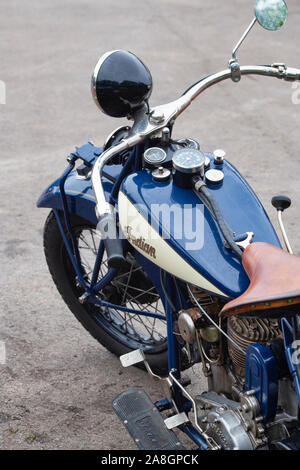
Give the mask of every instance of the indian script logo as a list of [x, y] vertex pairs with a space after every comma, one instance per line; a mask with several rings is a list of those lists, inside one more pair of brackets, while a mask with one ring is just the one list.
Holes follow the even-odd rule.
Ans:
[[156, 259], [156, 249], [145, 241], [146, 240], [142, 237], [136, 238], [138, 237], [134, 236], [132, 227], [128, 226], [126, 226], [124, 231], [126, 236], [126, 237], [130, 243], [138, 248], [143, 251], [151, 257], [155, 259]]

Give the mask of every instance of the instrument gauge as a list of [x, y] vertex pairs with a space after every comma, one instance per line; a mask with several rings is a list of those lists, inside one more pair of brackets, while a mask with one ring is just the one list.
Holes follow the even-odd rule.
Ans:
[[205, 161], [206, 157], [201, 151], [191, 148], [183, 148], [176, 151], [173, 155], [172, 162], [174, 171], [173, 174], [173, 180], [176, 185], [186, 189], [190, 189], [193, 188], [193, 177], [196, 176], [203, 177], [204, 175]]
[[161, 148], [157, 147], [151, 147], [145, 151], [143, 157], [145, 162], [148, 164], [156, 166], [162, 163], [166, 160], [167, 156], [166, 152]]
[[178, 149], [174, 154], [172, 160], [174, 169], [182, 173], [189, 174], [198, 173], [202, 173], [204, 168], [205, 162], [205, 155], [200, 151], [195, 149], [189, 148]]

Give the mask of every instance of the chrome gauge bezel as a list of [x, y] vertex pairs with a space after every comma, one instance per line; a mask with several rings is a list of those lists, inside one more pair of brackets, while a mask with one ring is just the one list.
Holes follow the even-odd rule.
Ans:
[[[162, 148], [158, 147], [149, 147], [144, 153], [143, 157], [145, 162], [150, 165], [156, 166], [162, 164], [167, 158], [167, 154]], [[161, 155], [161, 157], [159, 160], [155, 160], [148, 155], [155, 151], [159, 151]]]
[[[183, 148], [178, 150], [173, 154], [172, 163], [174, 169], [182, 173], [188, 174], [192, 174], [201, 172], [204, 168], [205, 164], [205, 155], [199, 150], [191, 148]], [[191, 161], [190, 166], [184, 164], [184, 160], [187, 156], [189, 152]]]

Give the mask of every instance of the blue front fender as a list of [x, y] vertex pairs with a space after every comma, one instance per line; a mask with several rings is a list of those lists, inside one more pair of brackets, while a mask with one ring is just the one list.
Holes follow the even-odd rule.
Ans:
[[[95, 212], [95, 198], [90, 178], [86, 179], [82, 179], [78, 178], [77, 171], [73, 170], [67, 178], [65, 184], [65, 191], [67, 199], [68, 208], [71, 214], [75, 214], [87, 220], [96, 225], [97, 224], [97, 220]], [[49, 185], [47, 189], [40, 196], [37, 203], [37, 207], [47, 208], [59, 210], [63, 210], [62, 200], [59, 185], [60, 178]], [[106, 198], [108, 201], [113, 185], [113, 181], [119, 174], [122, 168], [122, 165], [110, 165], [105, 167], [104, 171], [110, 178], [110, 179], [103, 177], [103, 184]]]

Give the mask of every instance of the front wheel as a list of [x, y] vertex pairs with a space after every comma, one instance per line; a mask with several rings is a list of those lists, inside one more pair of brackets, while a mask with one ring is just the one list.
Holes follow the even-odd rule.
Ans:
[[[54, 282], [63, 299], [73, 314], [95, 339], [110, 351], [118, 356], [136, 349], [142, 349], [153, 371], [160, 375], [166, 375], [168, 370], [166, 322], [162, 320], [124, 312], [117, 309], [97, 306], [87, 303], [81, 305], [78, 299], [84, 292], [81, 286], [76, 282], [76, 274], [68, 254], [59, 229], [55, 215], [51, 212], [46, 221], [44, 229], [44, 248], [47, 263]], [[156, 289], [149, 278], [130, 252], [126, 256], [126, 263], [109, 285], [97, 293], [100, 299], [125, 307], [165, 315], [164, 308]], [[87, 281], [90, 280], [100, 240], [94, 226], [89, 222], [72, 214], [71, 219], [72, 230], [77, 240], [81, 259]], [[104, 254], [99, 275], [99, 279], [105, 275], [108, 269], [105, 254]], [[64, 216], [60, 215], [62, 221]]]

